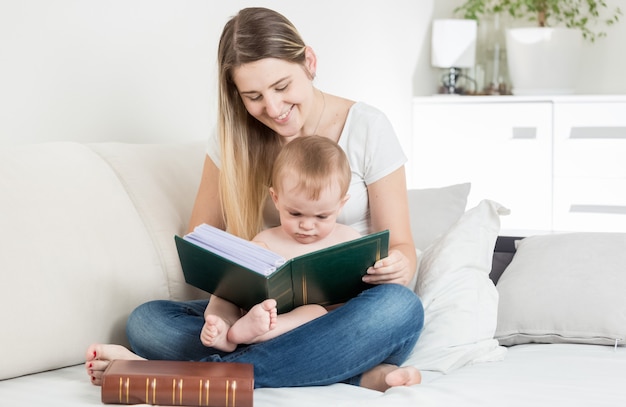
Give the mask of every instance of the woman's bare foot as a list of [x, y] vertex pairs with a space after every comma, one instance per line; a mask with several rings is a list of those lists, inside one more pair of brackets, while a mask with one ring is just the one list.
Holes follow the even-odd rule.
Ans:
[[205, 346], [210, 347], [227, 352], [231, 352], [235, 350], [237, 344], [230, 342], [227, 337], [230, 325], [220, 317], [216, 315], [207, 315], [205, 318], [205, 323], [200, 336], [202, 342]]
[[361, 387], [363, 387], [383, 392], [391, 387], [402, 386], [409, 386], [421, 383], [421, 374], [419, 370], [412, 366], [400, 367], [394, 365], [382, 364], [364, 373], [361, 380]]
[[273, 299], [268, 299], [254, 306], [243, 316], [234, 323], [228, 332], [228, 341], [239, 344], [246, 344], [253, 343], [261, 336], [272, 330], [276, 327], [278, 317], [277, 314], [276, 301]]
[[101, 385], [102, 381], [102, 374], [111, 361], [116, 359], [133, 360], [144, 360], [144, 359], [122, 346], [113, 344], [93, 344], [87, 349], [85, 367], [93, 385]]

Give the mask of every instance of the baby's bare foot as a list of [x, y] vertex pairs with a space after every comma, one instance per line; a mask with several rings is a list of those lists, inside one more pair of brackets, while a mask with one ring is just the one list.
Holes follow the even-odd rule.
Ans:
[[111, 361], [116, 359], [133, 360], [144, 360], [144, 359], [122, 346], [113, 344], [93, 344], [87, 349], [85, 367], [93, 385], [101, 385], [102, 381], [102, 374]]
[[227, 352], [231, 352], [235, 349], [237, 345], [229, 341], [227, 336], [230, 327], [221, 317], [214, 315], [207, 315], [205, 318], [205, 323], [200, 336], [202, 342], [205, 346], [210, 347]]
[[256, 342], [258, 338], [275, 328], [277, 323], [277, 317], [276, 301], [273, 299], [268, 299], [254, 306], [243, 316], [233, 324], [228, 333], [228, 338], [231, 342], [239, 344], [247, 344]]
[[421, 374], [419, 370], [412, 366], [400, 367], [394, 365], [382, 364], [364, 373], [361, 380], [361, 386], [367, 388], [384, 392], [391, 387], [402, 386], [409, 386], [421, 383]]

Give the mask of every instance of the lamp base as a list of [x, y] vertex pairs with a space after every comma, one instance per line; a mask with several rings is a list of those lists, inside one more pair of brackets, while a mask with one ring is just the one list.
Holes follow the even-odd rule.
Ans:
[[460, 68], [451, 67], [443, 74], [441, 82], [439, 89], [439, 93], [444, 94], [463, 94], [465, 89], [459, 84], [459, 80], [462, 76], [462, 72]]
[[471, 78], [463, 73], [462, 68], [451, 67], [443, 74], [439, 88], [439, 94], [453, 94], [462, 95], [471, 93], [466, 86], [466, 82], [471, 82], [475, 92], [475, 81]]

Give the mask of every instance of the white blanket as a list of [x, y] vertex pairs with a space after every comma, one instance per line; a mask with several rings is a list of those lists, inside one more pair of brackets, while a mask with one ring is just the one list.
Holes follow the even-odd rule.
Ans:
[[[582, 407], [615, 406], [626, 405], [626, 347], [617, 348], [593, 345], [556, 344], [552, 345], [532, 344], [511, 347], [504, 361], [483, 363], [464, 367], [445, 375], [425, 373], [423, 384], [407, 388], [395, 388], [382, 393], [342, 384], [321, 387], [267, 389], [255, 389], [254, 407], [323, 407], [435, 406], [502, 407], [555, 406]], [[101, 406], [99, 388], [90, 384], [82, 366], [68, 368], [0, 382], [0, 402], [1, 406], [22, 407], [47, 406], [69, 407]]]

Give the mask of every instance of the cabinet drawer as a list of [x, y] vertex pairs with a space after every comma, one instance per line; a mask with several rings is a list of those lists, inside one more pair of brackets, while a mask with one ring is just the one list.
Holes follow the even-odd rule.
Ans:
[[[570, 137], [564, 140], [555, 141], [554, 150], [554, 176], [591, 177], [601, 177], [622, 178], [626, 177], [626, 126], [618, 138], [613, 139], [605, 138], [594, 139], [593, 137], [585, 138]], [[590, 135], [595, 131], [589, 128]]]
[[601, 177], [622, 178], [626, 177], [626, 103], [592, 103], [562, 104], [556, 103], [554, 110], [554, 172], [556, 177]]
[[626, 178], [590, 178], [556, 177], [554, 184], [554, 230], [561, 231], [583, 231], [626, 232]]
[[552, 172], [551, 135], [552, 106], [548, 103], [516, 103], [494, 104], [443, 103], [439, 104], [414, 104], [414, 132], [412, 162], [412, 186], [417, 188], [442, 186], [470, 181], [472, 185], [467, 207], [475, 206], [481, 199], [492, 199], [511, 209], [511, 215], [502, 217], [502, 228], [507, 229], [522, 229], [545, 230], [551, 227], [551, 202]]

